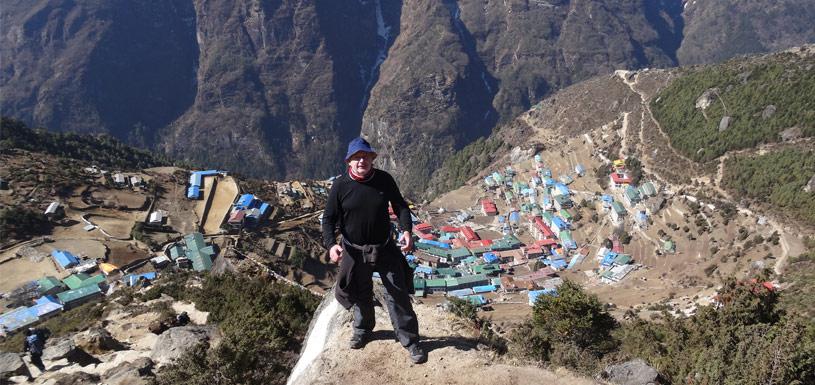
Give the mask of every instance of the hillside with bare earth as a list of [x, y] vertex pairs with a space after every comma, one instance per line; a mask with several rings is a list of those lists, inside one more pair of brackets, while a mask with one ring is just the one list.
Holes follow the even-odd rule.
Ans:
[[[613, 75], [594, 78], [564, 89], [547, 98], [487, 140], [501, 142], [504, 149], [493, 153], [471, 155], [471, 159], [486, 159], [464, 186], [442, 195], [429, 204], [431, 212], [435, 207], [476, 210], [472, 203], [494, 193], [484, 188], [484, 177], [511, 165], [523, 183], [536, 172], [532, 166], [532, 154], [539, 156], [542, 164], [556, 176], [567, 174], [576, 178], [571, 186], [577, 199], [586, 201], [574, 208], [583, 218], [575, 231], [592, 256], [602, 245], [602, 240], [622, 230], [632, 236], [625, 248], [644, 268], [616, 285], [601, 285], [591, 273], [596, 263], [585, 264], [575, 272], [565, 272], [565, 276], [583, 283], [603, 299], [621, 308], [646, 311], [651, 303], [668, 303], [675, 308], [692, 309], [712, 294], [720, 279], [729, 276], [749, 276], [754, 269], [771, 268], [782, 278], [790, 259], [806, 258], [808, 237], [815, 235], [810, 209], [815, 199], [807, 183], [815, 176], [811, 115], [814, 108], [805, 93], [796, 92], [778, 118], [787, 117], [793, 121], [778, 124], [760, 113], [779, 96], [770, 97], [771, 83], [762, 80], [764, 70], [782, 62], [795, 83], [810, 84], [808, 73], [794, 68], [812, 68], [815, 51], [809, 45], [782, 53], [734, 60], [715, 67], [692, 67], [675, 70], [618, 71]], [[701, 163], [689, 158], [695, 153], [675, 144], [691, 135], [729, 135], [735, 138], [755, 131], [722, 131], [717, 127], [723, 112], [702, 111], [697, 105], [695, 114], [707, 113], [711, 126], [689, 123], [689, 119], [659, 120], [654, 117], [654, 107], [665, 116], [666, 106], [692, 114], [696, 100], [713, 84], [705, 83], [687, 94], [687, 84], [717, 78], [725, 100], [741, 91], [726, 77], [711, 77], [711, 73], [752, 73], [750, 80], [743, 78], [745, 87], [767, 91], [748, 100], [729, 99], [731, 115], [737, 119], [752, 120], [756, 130], [776, 130], [755, 147], [727, 151], [716, 159]], [[635, 207], [649, 212], [647, 225], [636, 224], [633, 217], [619, 224], [605, 219], [609, 212], [598, 205], [599, 194], [617, 194], [607, 186], [612, 159], [635, 159], [641, 174], [640, 184], [649, 181], [659, 186], [666, 203], [660, 208]], [[522, 201], [505, 202], [500, 192], [493, 198], [503, 210], [521, 209]], [[675, 243], [677, 253], [666, 259], [661, 246], [668, 239]], [[442, 185], [452, 171], [445, 168], [430, 184]], [[796, 127], [797, 136], [790, 139], [779, 133], [783, 127]], [[573, 170], [579, 164], [586, 168], [586, 175], [577, 179]], [[791, 172], [785, 175], [775, 165]], [[752, 107], [736, 107], [745, 103]]]
[[620, 68], [633, 69], [719, 61], [739, 54], [781, 49], [813, 40], [811, 0], [785, 0], [772, 3], [664, 0], [596, 1], [574, 0], [486, 2], [369, 0], [345, 2], [288, 0], [279, 2], [190, 0], [93, 3], [43, 0], [6, 2], [0, 12], [0, 91], [3, 95], [0, 113], [57, 131], [108, 133], [131, 144], [163, 152], [173, 157], [259, 177], [325, 177], [339, 171], [346, 141], [362, 133], [380, 147], [385, 168], [396, 173], [407, 192], [417, 197], [424, 192], [429, 176], [450, 154], [512, 119], [558, 89]]

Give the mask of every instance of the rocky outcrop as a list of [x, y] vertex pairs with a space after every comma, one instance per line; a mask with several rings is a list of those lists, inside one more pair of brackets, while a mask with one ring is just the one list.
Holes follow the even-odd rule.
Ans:
[[85, 351], [92, 354], [98, 354], [111, 351], [117, 351], [127, 349], [124, 345], [113, 337], [111, 335], [107, 330], [101, 327], [92, 327], [86, 331], [77, 335], [75, 339], [78, 346]]
[[150, 358], [159, 365], [163, 365], [171, 362], [199, 344], [205, 344], [214, 345], [220, 338], [219, 332], [216, 326], [187, 326], [171, 328], [159, 336], [154, 345]]
[[0, 383], [14, 376], [30, 376], [28, 369], [19, 354], [7, 352], [0, 352]]
[[108, 385], [147, 385], [151, 383], [151, 379], [153, 375], [152, 369], [154, 365], [153, 361], [146, 357], [142, 357], [135, 360], [116, 367], [105, 372], [103, 376], [104, 382]]
[[[348, 348], [348, 341], [351, 336], [350, 313], [341, 308], [332, 295], [327, 295], [314, 317], [301, 354], [301, 360], [308, 356], [307, 365], [298, 363], [288, 380], [287, 385], [312, 384], [345, 384], [368, 385], [414, 383], [475, 384], [511, 383], [521, 385], [543, 384], [576, 385], [596, 384], [592, 379], [578, 377], [565, 371], [555, 373], [530, 365], [511, 364], [504, 362], [479, 345], [474, 331], [459, 327], [450, 313], [434, 306], [415, 304], [414, 308], [417, 314], [424, 347], [429, 355], [428, 361], [420, 365], [412, 364], [405, 349], [394, 339], [391, 324], [386, 311], [376, 306], [376, 323], [373, 340], [362, 349], [352, 350]], [[315, 337], [322, 341], [314, 357], [306, 353]], [[321, 314], [327, 314], [329, 319], [321, 321]], [[370, 368], [376, 368], [374, 376]]]
[[76, 345], [71, 337], [65, 337], [58, 339], [49, 339], [43, 352], [42, 359], [45, 361], [56, 361], [65, 359], [70, 363], [75, 363], [81, 366], [85, 366], [99, 363], [100, 361]]
[[72, 373], [59, 373], [53, 376], [53, 377], [48, 383], [52, 385], [98, 385], [101, 379], [100, 376], [94, 374], [83, 372], [74, 372]]
[[611, 383], [621, 385], [651, 385], [660, 384], [658, 371], [647, 364], [644, 360], [638, 358], [633, 360], [618, 364], [608, 366], [601, 374], [601, 377]]

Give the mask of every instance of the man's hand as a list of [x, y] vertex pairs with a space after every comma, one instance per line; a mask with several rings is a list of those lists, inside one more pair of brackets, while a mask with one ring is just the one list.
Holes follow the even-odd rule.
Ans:
[[404, 231], [401, 236], [400, 235], [399, 241], [402, 245], [401, 250], [404, 252], [408, 252], [412, 250], [413, 250], [413, 240], [410, 232], [408, 231]]
[[339, 245], [333, 245], [329, 250], [329, 252], [330, 260], [335, 263], [338, 263], [342, 258], [343, 248]]

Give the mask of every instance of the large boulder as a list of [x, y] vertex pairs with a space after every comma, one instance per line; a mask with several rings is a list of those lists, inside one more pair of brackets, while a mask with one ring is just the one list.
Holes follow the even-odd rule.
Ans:
[[609, 366], [601, 373], [601, 377], [611, 383], [621, 385], [651, 385], [660, 384], [658, 371], [650, 366], [642, 359], [637, 358], [626, 362]]
[[74, 372], [65, 374], [59, 373], [51, 380], [54, 382], [49, 382], [50, 384], [55, 385], [96, 385], [100, 384], [100, 377], [97, 375], [84, 372]]
[[111, 335], [107, 330], [101, 327], [94, 327], [87, 330], [87, 331], [76, 336], [76, 344], [85, 351], [92, 354], [98, 354], [110, 351], [117, 351], [127, 349], [124, 345], [114, 338]]
[[156, 341], [150, 357], [158, 364], [163, 365], [169, 363], [176, 359], [197, 345], [203, 343], [210, 344], [214, 344], [216, 339], [220, 337], [218, 329], [212, 325], [198, 326], [193, 325], [187, 326], [171, 328], [160, 335]]
[[45, 361], [55, 361], [63, 359], [67, 359], [71, 363], [75, 363], [84, 366], [101, 363], [100, 361], [86, 352], [81, 348], [77, 346], [71, 338], [61, 338], [63, 339], [49, 340], [43, 353], [42, 358]]
[[141, 357], [133, 361], [125, 363], [107, 371], [103, 376], [105, 385], [149, 385], [153, 376], [152, 368], [154, 367], [153, 361], [146, 357]]
[[15, 353], [0, 352], [0, 383], [12, 376], [30, 376], [28, 369], [20, 355]]

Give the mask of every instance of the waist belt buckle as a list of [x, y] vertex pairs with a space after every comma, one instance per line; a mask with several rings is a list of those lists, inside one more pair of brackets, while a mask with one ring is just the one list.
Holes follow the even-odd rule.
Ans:
[[378, 257], [378, 248], [374, 246], [370, 245], [366, 245], [363, 250], [363, 258], [364, 262], [371, 265], [375, 265], [377, 261]]

